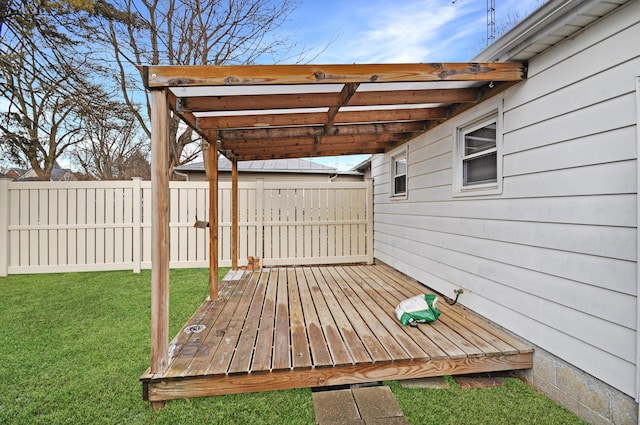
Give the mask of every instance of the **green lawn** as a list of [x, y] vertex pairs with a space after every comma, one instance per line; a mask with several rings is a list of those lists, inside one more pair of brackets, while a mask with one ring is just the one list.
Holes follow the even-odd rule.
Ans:
[[[91, 423], [110, 424], [314, 424], [311, 393], [308, 389], [171, 401], [163, 410], [153, 411], [141, 398], [141, 386], [138, 379], [149, 363], [150, 272], [135, 274], [130, 271], [9, 276], [0, 280], [0, 424], [87, 424]], [[510, 379], [508, 385], [499, 389], [461, 390], [455, 386], [448, 390], [420, 390], [406, 389], [389, 382], [411, 424], [497, 424], [501, 423], [536, 424], [581, 423], [577, 418], [519, 381]], [[206, 297], [208, 276], [206, 268], [171, 271], [170, 335], [174, 335]]]

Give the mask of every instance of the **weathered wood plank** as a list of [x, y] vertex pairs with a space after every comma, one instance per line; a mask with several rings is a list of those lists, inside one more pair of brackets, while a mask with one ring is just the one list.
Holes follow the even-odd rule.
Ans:
[[152, 161], [151, 167], [152, 195], [151, 209], [155, 212], [152, 217], [152, 225], [151, 258], [152, 262], [151, 291], [151, 369], [152, 373], [164, 373], [168, 368], [169, 320], [169, 201], [168, 158], [169, 112], [165, 90], [153, 90], [151, 94], [152, 98], [151, 117], [152, 133], [151, 137]]
[[274, 337], [274, 326], [278, 279], [278, 269], [272, 269], [269, 275], [260, 322], [255, 348], [254, 357], [251, 366], [251, 372], [262, 371], [269, 371], [271, 367], [272, 353]]
[[295, 369], [304, 368], [308, 368], [312, 366], [311, 357], [307, 335], [304, 316], [296, 274], [294, 269], [290, 268], [287, 271], [288, 287], [291, 334], [291, 345], [292, 367]]
[[[467, 352], [462, 349], [440, 332], [435, 331], [432, 325], [419, 327], [419, 331], [421, 332], [437, 345], [440, 349], [446, 353], [446, 356], [452, 359], [459, 359], [467, 356]], [[408, 283], [406, 288], [397, 288], [392, 285], [387, 284], [388, 290], [388, 296], [394, 296], [393, 304], [396, 304], [406, 298], [425, 292], [426, 288], [416, 284], [412, 285]], [[398, 292], [402, 290], [405, 292]]]
[[201, 375], [205, 374], [212, 360], [222, 341], [235, 312], [238, 303], [242, 297], [246, 285], [235, 285], [230, 295], [227, 299], [218, 298], [212, 302], [221, 303], [222, 307], [217, 315], [214, 316], [212, 312], [206, 316], [205, 320], [209, 325], [207, 329], [202, 333], [202, 344], [194, 356], [192, 361], [188, 368], [184, 371], [183, 376], [190, 375]]
[[307, 328], [310, 349], [314, 366], [329, 366], [333, 364], [327, 345], [322, 332], [321, 326], [307, 283], [304, 271], [301, 267], [295, 269], [305, 321]]
[[394, 309], [386, 305], [380, 297], [376, 296], [375, 291], [367, 291], [372, 288], [366, 285], [366, 283], [358, 273], [354, 273], [346, 267], [342, 267], [338, 269], [342, 277], [353, 287], [360, 298], [365, 305], [370, 306], [372, 312], [382, 325], [409, 356], [412, 359], [428, 359], [430, 356], [414, 341], [404, 333], [402, 327], [394, 316]]
[[304, 272], [311, 296], [320, 321], [334, 365], [341, 365], [352, 364], [353, 360], [350, 355], [345, 343], [339, 333], [335, 322], [331, 312], [328, 307], [313, 273], [310, 268], [304, 268]]
[[368, 297], [359, 290], [359, 288], [354, 288], [351, 284], [353, 283], [349, 276], [345, 274], [341, 268], [330, 268], [329, 271], [334, 277], [339, 286], [350, 302], [358, 306], [358, 311], [363, 319], [371, 329], [373, 333], [394, 361], [401, 360], [409, 360], [411, 357], [391, 334], [370, 309], [370, 305], [367, 305]]
[[[382, 280], [373, 272], [374, 268], [370, 267], [354, 267], [353, 269], [362, 276], [367, 278], [367, 282], [362, 287], [370, 293], [380, 307], [391, 315], [394, 321], [398, 319], [395, 316], [395, 308], [400, 299], [393, 297], [392, 287]], [[400, 330], [393, 334], [398, 336], [402, 331], [417, 344], [431, 358], [443, 358], [448, 356], [438, 345], [422, 332], [417, 332], [414, 328], [398, 326]]]
[[371, 362], [372, 358], [368, 353], [361, 340], [358, 336], [352, 324], [352, 318], [348, 317], [345, 313], [340, 302], [332, 291], [330, 285], [321, 272], [319, 268], [313, 268], [312, 270], [314, 277], [332, 315], [335, 320], [337, 328], [347, 346], [353, 360], [356, 364], [360, 363]]
[[[278, 276], [278, 282], [276, 303], [275, 322], [274, 341], [272, 367], [273, 370], [284, 369], [291, 369], [290, 335], [288, 289], [288, 283], [287, 281], [289, 276], [286, 269], [280, 269]], [[295, 285], [295, 281], [291, 284]]]
[[[169, 367], [165, 375], [168, 377], [180, 376], [184, 370], [191, 362], [200, 345], [203, 334], [199, 333], [185, 333], [184, 329], [193, 325], [201, 325], [210, 326], [206, 319], [208, 317], [217, 317], [225, 302], [213, 302], [206, 300], [187, 322], [170, 343], [169, 352], [170, 352]], [[222, 280], [220, 288], [220, 293], [223, 300], [229, 297], [236, 283], [226, 280]]]
[[[464, 310], [459, 307], [453, 308], [445, 303], [441, 303], [440, 308], [447, 317], [450, 317], [457, 322], [451, 326], [462, 327], [462, 324], [473, 332], [475, 332], [492, 345], [505, 354], [516, 352], [526, 353], [532, 351], [532, 348], [516, 338], [504, 332], [499, 330], [474, 313]], [[381, 265], [375, 269], [379, 274], [385, 275], [390, 281], [390, 284], [399, 289], [405, 287], [407, 291], [411, 291], [412, 286], [424, 291], [425, 287], [400, 273], [387, 265]], [[403, 293], [408, 296], [415, 295], [415, 292], [405, 292]]]
[[261, 391], [349, 384], [396, 379], [408, 379], [437, 376], [475, 373], [532, 368], [532, 354], [519, 354], [507, 356], [479, 357], [456, 360], [443, 359], [435, 360], [344, 366], [339, 368], [317, 368], [291, 371], [208, 377], [202, 376], [179, 380], [151, 381], [147, 382], [149, 401], [155, 401]]
[[230, 322], [224, 332], [224, 336], [207, 369], [205, 374], [222, 374], [227, 373], [230, 364], [235, 353], [242, 330], [247, 319], [247, 315], [258, 283], [260, 274], [256, 272], [250, 275], [250, 277], [241, 281], [240, 284], [244, 286], [242, 294]]
[[321, 268], [322, 274], [332, 291], [336, 299], [340, 300], [340, 305], [345, 315], [350, 321], [356, 333], [362, 342], [373, 362], [387, 362], [392, 360], [391, 356], [387, 352], [383, 346], [369, 327], [358, 311], [357, 307], [352, 304], [338, 284], [334, 276], [330, 274], [326, 268]]
[[[312, 96], [307, 96], [303, 94], [282, 94], [270, 95], [208, 96], [186, 97], [178, 99], [177, 108], [179, 112], [231, 111], [306, 108], [315, 108], [336, 107], [343, 104], [340, 93], [316, 93]], [[356, 92], [345, 105], [352, 106], [442, 103], [476, 102], [479, 94], [477, 89], [473, 88], [457, 89], [406, 90], [390, 91], [372, 91]]]
[[147, 88], [172, 86], [183, 87], [206, 85], [250, 85], [299, 84], [310, 83], [314, 84], [343, 83], [448, 81], [518, 81], [524, 79], [526, 74], [525, 65], [520, 63], [497, 63], [432, 63], [410, 64], [383, 64], [351, 65], [347, 64], [329, 65], [284, 65], [198, 66], [147, 66], [143, 67], [144, 83]]
[[[417, 329], [400, 326], [393, 311], [398, 301], [425, 291], [426, 287], [386, 266], [360, 266], [269, 269], [245, 275], [239, 280], [223, 280], [220, 285], [221, 298], [216, 301], [206, 301], [187, 324], [203, 323], [208, 326], [204, 333], [187, 335], [181, 332], [174, 338], [174, 352], [169, 370], [164, 374], [145, 373], [142, 378], [146, 400], [160, 401], [165, 399], [314, 386], [346, 384], [379, 380], [515, 369], [531, 367], [533, 350], [489, 323], [458, 306], [442, 305], [442, 318], [433, 325], [422, 325]], [[350, 362], [336, 365], [331, 356], [331, 343], [341, 345]], [[405, 355], [392, 357], [386, 350], [393, 344]], [[423, 354], [423, 358], [413, 358], [403, 350], [411, 352], [416, 346]], [[336, 341], [325, 337], [325, 332], [333, 326], [332, 332]], [[254, 346], [258, 346], [261, 358], [255, 362]]]
[[258, 284], [248, 312], [246, 321], [241, 333], [235, 353], [228, 371], [230, 373], [245, 373], [249, 371], [254, 352], [254, 348], [258, 332], [260, 321], [260, 317], [266, 291], [266, 287], [269, 277], [269, 270], [264, 270], [259, 276]]

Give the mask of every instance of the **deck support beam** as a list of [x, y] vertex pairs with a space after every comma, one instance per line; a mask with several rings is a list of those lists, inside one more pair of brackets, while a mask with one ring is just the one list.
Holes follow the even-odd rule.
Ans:
[[161, 374], [165, 372], [168, 366], [169, 326], [169, 231], [169, 152], [168, 144], [169, 128], [169, 112], [165, 90], [152, 90], [151, 121], [152, 128], [151, 135], [151, 151], [152, 155], [151, 168], [152, 194], [151, 259], [152, 263], [151, 286], [151, 373]]
[[396, 379], [409, 379], [508, 370], [527, 369], [533, 366], [533, 353], [518, 353], [518, 354], [487, 357], [472, 357], [454, 360], [450, 359], [434, 359], [418, 361], [394, 362], [383, 364], [354, 365], [329, 368], [317, 368], [288, 371], [274, 371], [270, 373], [257, 373], [232, 375], [198, 376], [174, 380], [170, 379], [148, 382], [148, 399], [153, 401], [265, 391], [300, 388], [353, 384]]
[[239, 233], [238, 200], [239, 195], [238, 190], [238, 162], [236, 157], [231, 157], [232, 173], [231, 172], [232, 179], [232, 212], [231, 235], [231, 241], [232, 245], [231, 249], [232, 261], [232, 270], [238, 270], [238, 245], [239, 241], [238, 234]]

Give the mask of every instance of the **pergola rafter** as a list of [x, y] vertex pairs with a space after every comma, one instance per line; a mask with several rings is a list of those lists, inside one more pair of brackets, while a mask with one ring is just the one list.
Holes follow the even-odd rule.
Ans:
[[[303, 155], [308, 157], [333, 155], [337, 152], [352, 153], [374, 153], [389, 150], [452, 116], [458, 111], [477, 103], [500, 90], [501, 84], [521, 81], [526, 76], [526, 65], [519, 63], [435, 63], [429, 64], [215, 66], [151, 66], [145, 68], [145, 83], [149, 89], [167, 88], [170, 108], [213, 145], [221, 140], [221, 152], [237, 160], [284, 158]], [[329, 136], [356, 135], [363, 137], [340, 140]], [[279, 150], [274, 148], [273, 139], [278, 139]], [[346, 143], [341, 149], [336, 149], [336, 143]], [[285, 146], [296, 146], [294, 151], [286, 150]]]

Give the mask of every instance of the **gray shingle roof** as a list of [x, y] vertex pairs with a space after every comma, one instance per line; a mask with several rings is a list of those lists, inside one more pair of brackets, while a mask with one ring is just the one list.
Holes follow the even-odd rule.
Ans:
[[[294, 173], [320, 173], [324, 174], [331, 173], [336, 173], [336, 168], [331, 167], [316, 163], [308, 160], [295, 158], [297, 159], [283, 159], [244, 161], [238, 162], [238, 170], [252, 172], [271, 172]], [[196, 162], [176, 167], [176, 171], [182, 172], [197, 171], [204, 172], [204, 162]], [[225, 156], [220, 156], [218, 160], [218, 167], [219, 171], [231, 171], [231, 163]]]

